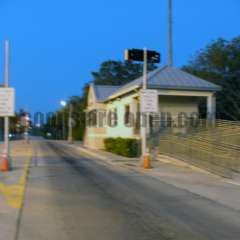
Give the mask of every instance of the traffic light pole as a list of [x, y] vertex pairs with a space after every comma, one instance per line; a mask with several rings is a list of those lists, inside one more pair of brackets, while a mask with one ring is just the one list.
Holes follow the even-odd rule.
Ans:
[[143, 160], [143, 165], [145, 169], [147, 169], [151, 168], [150, 157], [149, 150], [147, 146], [147, 135], [149, 132], [149, 112], [146, 108], [145, 104], [147, 104], [146, 96], [150, 96], [149, 95], [150, 92], [147, 92], [148, 70], [148, 61], [150, 61], [153, 63], [160, 63], [160, 53], [159, 53], [155, 51], [150, 51], [145, 48], [144, 50], [138, 49], [126, 49], [125, 52], [125, 60], [128, 61], [133, 61], [144, 62], [143, 67], [143, 81], [142, 92], [140, 93], [141, 103], [141, 144], [142, 154], [141, 163]]
[[[146, 127], [147, 123], [147, 118], [145, 114], [146, 113], [142, 113], [142, 122], [141, 127], [142, 143], [142, 155], [143, 159], [146, 154], [147, 150], [147, 144], [146, 137], [147, 131]], [[145, 47], [144, 52], [144, 57], [143, 74], [143, 88], [142, 86], [143, 91], [147, 89], [147, 50]]]

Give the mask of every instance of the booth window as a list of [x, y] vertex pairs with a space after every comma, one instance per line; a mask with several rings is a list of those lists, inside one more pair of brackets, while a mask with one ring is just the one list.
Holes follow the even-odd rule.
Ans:
[[130, 105], [125, 105], [125, 121], [124, 121], [126, 125], [130, 124]]

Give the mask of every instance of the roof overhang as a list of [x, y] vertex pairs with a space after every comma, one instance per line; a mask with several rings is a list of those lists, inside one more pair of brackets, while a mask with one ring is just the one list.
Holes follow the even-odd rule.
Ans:
[[178, 86], [180, 87], [176, 86], [175, 87], [171, 86], [167, 86], [167, 85], [159, 87], [158, 85], [149, 85], [148, 88], [151, 89], [168, 90], [178, 90], [195, 91], [204, 91], [217, 92], [222, 90], [222, 87], [218, 86], [214, 87], [194, 87], [188, 86], [190, 87]]
[[118, 98], [129, 93], [130, 92], [131, 92], [139, 88], [139, 85], [133, 85], [135, 86], [131, 86], [131, 87], [118, 92], [108, 97], [105, 101], [105, 102], [110, 101], [116, 98]]

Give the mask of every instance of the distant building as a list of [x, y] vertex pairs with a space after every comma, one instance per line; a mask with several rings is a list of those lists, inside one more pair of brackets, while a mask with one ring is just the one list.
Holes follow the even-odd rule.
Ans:
[[[104, 147], [104, 139], [111, 137], [133, 138], [140, 139], [140, 134], [139, 113], [141, 108], [140, 104], [140, 91], [142, 87], [142, 77], [122, 86], [107, 86], [91, 84], [89, 89], [87, 110], [87, 122], [86, 133], [84, 139], [84, 144], [91, 148], [100, 149]], [[159, 113], [168, 113], [172, 121], [177, 121], [180, 114], [183, 113], [190, 119], [193, 113], [197, 114], [199, 111], [199, 98], [205, 98], [209, 121], [214, 122], [215, 120], [216, 104], [215, 93], [221, 89], [221, 87], [212, 83], [172, 67], [167, 66], [153, 71], [148, 74], [148, 89], [154, 89], [158, 91]]]

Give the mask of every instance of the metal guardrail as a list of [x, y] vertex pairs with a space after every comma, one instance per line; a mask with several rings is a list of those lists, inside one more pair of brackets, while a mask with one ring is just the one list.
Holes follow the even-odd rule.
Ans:
[[149, 136], [149, 148], [152, 150], [157, 148], [159, 153], [171, 156], [177, 158], [214, 173], [225, 177], [232, 178], [235, 172], [240, 172], [240, 122], [236, 122], [221, 120], [217, 120], [215, 127], [209, 127], [205, 124], [199, 124], [197, 127], [186, 127], [184, 133], [177, 133], [171, 128], [165, 128]]

